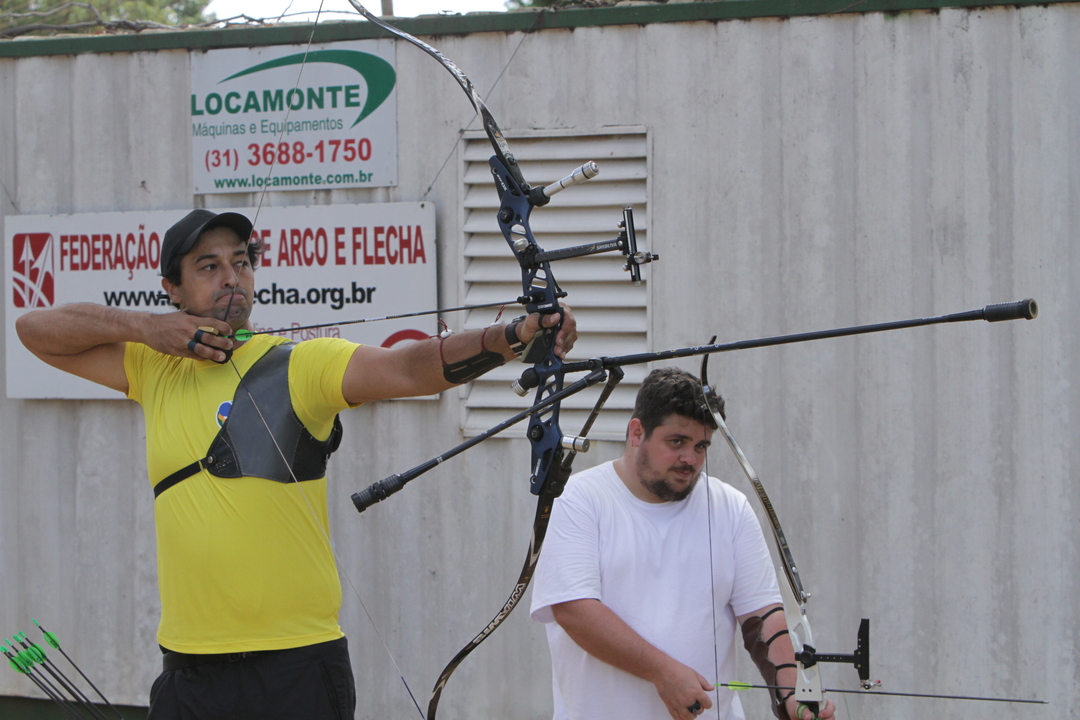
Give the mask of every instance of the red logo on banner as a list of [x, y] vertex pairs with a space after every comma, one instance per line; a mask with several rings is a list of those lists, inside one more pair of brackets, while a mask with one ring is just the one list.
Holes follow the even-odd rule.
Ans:
[[427, 340], [430, 336], [426, 333], [413, 329], [407, 329], [398, 331], [392, 334], [382, 343], [382, 347], [389, 348], [400, 342]]
[[51, 233], [24, 233], [14, 235], [12, 264], [13, 272], [13, 301], [16, 308], [52, 307], [54, 300], [54, 278], [53, 239]]

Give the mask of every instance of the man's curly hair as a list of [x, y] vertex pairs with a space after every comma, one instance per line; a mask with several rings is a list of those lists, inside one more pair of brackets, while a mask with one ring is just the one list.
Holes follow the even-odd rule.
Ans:
[[[705, 401], [701, 383], [696, 377], [684, 370], [674, 367], [665, 367], [651, 371], [638, 392], [632, 417], [640, 420], [647, 437], [673, 413], [701, 423], [715, 430], [717, 426]], [[724, 411], [724, 401], [720, 397], [720, 409], [722, 416]]]

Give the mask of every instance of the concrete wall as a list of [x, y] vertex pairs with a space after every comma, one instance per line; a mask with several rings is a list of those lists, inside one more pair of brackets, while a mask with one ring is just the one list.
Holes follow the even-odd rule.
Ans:
[[[652, 349], [779, 334], [956, 312], [1031, 296], [1042, 311], [1036, 322], [968, 323], [720, 355], [710, 373], [729, 400], [729, 423], [772, 496], [813, 599], [809, 611], [820, 651], [851, 652], [859, 617], [872, 618], [872, 674], [888, 690], [1046, 698], [1051, 708], [1021, 709], [1028, 718], [1073, 716], [1080, 701], [1077, 522], [1080, 439], [1070, 420], [1080, 409], [1079, 338], [1073, 307], [1080, 301], [1080, 73], [1080, 6], [1059, 5], [616, 26], [439, 37], [435, 44], [469, 74], [487, 100], [504, 130], [647, 125], [652, 140], [649, 238], [661, 261], [650, 268]], [[447, 392], [439, 403], [389, 403], [349, 413], [343, 450], [334, 457], [331, 510], [346, 594], [341, 620], [352, 644], [361, 718], [407, 718], [415, 712], [383, 642], [423, 705], [440, 668], [501, 606], [524, 558], [532, 509], [524, 440], [492, 440], [417, 481], [392, 500], [357, 517], [347, 495], [460, 441], [458, 395]], [[0, 410], [0, 631], [28, 630], [30, 616], [46, 620], [114, 702], [141, 703], [157, 670], [155, 561], [151, 495], [146, 485], [140, 410], [123, 402], [1, 401]], [[0, 59], [0, 211], [6, 215], [255, 204], [257, 196], [191, 197], [188, 167], [188, 53], [168, 51]], [[458, 87], [429, 57], [403, 44], [397, 51], [401, 187], [392, 190], [271, 193], [266, 201], [278, 205], [419, 199], [430, 184], [439, 213], [441, 297], [452, 302], [460, 292], [460, 159], [437, 173], [473, 113]], [[440, 716], [542, 718], [550, 714], [549, 668], [543, 633], [520, 609], [454, 676], [443, 695]], [[843, 717], [954, 717], [1017, 710], [942, 701], [836, 696]], [[733, 458], [717, 443], [709, 470], [750, 492]], [[851, 667], [825, 666], [828, 687], [855, 687]], [[580, 460], [580, 467], [612, 458], [621, 448], [610, 441]], [[27, 681], [5, 672], [0, 694], [31, 694]], [[752, 717], [765, 717], [762, 697], [749, 696]]]

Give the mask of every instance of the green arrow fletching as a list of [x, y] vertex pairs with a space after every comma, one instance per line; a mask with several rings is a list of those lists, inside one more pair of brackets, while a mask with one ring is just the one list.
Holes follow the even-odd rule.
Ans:
[[36, 619], [32, 619], [32, 622], [42, 631], [44, 639], [48, 645], [55, 649], [60, 650], [60, 644], [57, 638], [53, 633], [46, 631]]

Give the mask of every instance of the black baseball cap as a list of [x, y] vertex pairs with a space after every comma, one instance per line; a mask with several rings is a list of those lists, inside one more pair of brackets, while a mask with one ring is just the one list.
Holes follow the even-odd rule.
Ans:
[[202, 234], [214, 228], [225, 227], [233, 229], [243, 241], [247, 242], [252, 234], [253, 226], [248, 218], [238, 213], [229, 212], [217, 214], [205, 209], [195, 209], [167, 230], [162, 245], [160, 261], [161, 274], [166, 277], [173, 264], [177, 262], [193, 248]]

